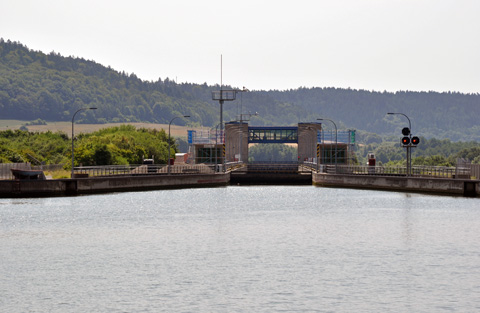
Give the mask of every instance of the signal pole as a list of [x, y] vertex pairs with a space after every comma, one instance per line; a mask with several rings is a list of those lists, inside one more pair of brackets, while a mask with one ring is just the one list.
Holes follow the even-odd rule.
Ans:
[[402, 138], [402, 144], [406, 147], [407, 161], [407, 176], [411, 176], [411, 126], [411, 122], [408, 116], [402, 113], [387, 113], [387, 115], [393, 115], [397, 114], [398, 115], [402, 115], [407, 118], [407, 119], [409, 123], [409, 128], [404, 128], [402, 129], [402, 133], [405, 137]]

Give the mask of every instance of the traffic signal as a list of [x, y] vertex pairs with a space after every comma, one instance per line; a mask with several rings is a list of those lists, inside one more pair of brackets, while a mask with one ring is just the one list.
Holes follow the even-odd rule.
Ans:
[[420, 137], [415, 136], [413, 138], [412, 136], [411, 143], [416, 146], [417, 145], [418, 145], [420, 141], [419, 138]]
[[410, 143], [410, 138], [406, 136], [402, 138], [401, 142], [403, 146], [408, 146]]
[[406, 136], [410, 135], [410, 128], [406, 127], [402, 129], [402, 133], [405, 137]]

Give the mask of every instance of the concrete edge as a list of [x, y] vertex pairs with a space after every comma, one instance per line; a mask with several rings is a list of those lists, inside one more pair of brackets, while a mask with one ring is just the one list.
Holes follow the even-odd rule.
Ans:
[[389, 191], [419, 193], [440, 195], [459, 196], [476, 197], [480, 196], [480, 180], [436, 178], [396, 176], [358, 175], [329, 174], [323, 173], [314, 173], [312, 176], [312, 182], [314, 186], [360, 189], [365, 189]]
[[168, 189], [220, 187], [228, 185], [230, 181], [230, 173], [224, 174], [202, 174], [180, 175], [152, 175], [123, 177], [99, 177], [67, 179], [32, 181], [12, 180], [0, 181], [0, 198], [21, 198], [44, 197], [74, 196], [86, 194], [157, 190]]

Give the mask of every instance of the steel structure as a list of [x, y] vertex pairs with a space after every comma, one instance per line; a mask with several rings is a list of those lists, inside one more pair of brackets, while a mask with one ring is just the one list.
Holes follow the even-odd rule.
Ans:
[[248, 129], [248, 143], [298, 143], [298, 127], [269, 127], [265, 126], [253, 127], [251, 125]]

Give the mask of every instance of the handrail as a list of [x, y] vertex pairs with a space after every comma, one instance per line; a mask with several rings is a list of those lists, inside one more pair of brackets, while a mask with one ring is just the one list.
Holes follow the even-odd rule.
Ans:
[[[168, 169], [167, 165], [147, 164], [142, 164], [138, 165], [121, 165], [99, 166], [75, 167], [74, 170], [76, 177], [90, 177], [113, 176], [124, 176], [147, 175], [168, 175]], [[215, 165], [202, 165], [204, 164], [196, 165], [183, 164], [181, 165], [171, 165], [170, 170], [170, 174], [175, 175], [200, 174], [211, 174], [215, 173]]]
[[[419, 177], [453, 178], [459, 178], [470, 179], [471, 170], [467, 167], [452, 167], [430, 166], [414, 166], [412, 169], [412, 176]], [[407, 176], [407, 167], [390, 167], [378, 166], [344, 165], [337, 165], [337, 174], [362, 175], [372, 175], [395, 176]], [[326, 165], [320, 164], [318, 167], [318, 172], [330, 173], [334, 173], [334, 165]]]

